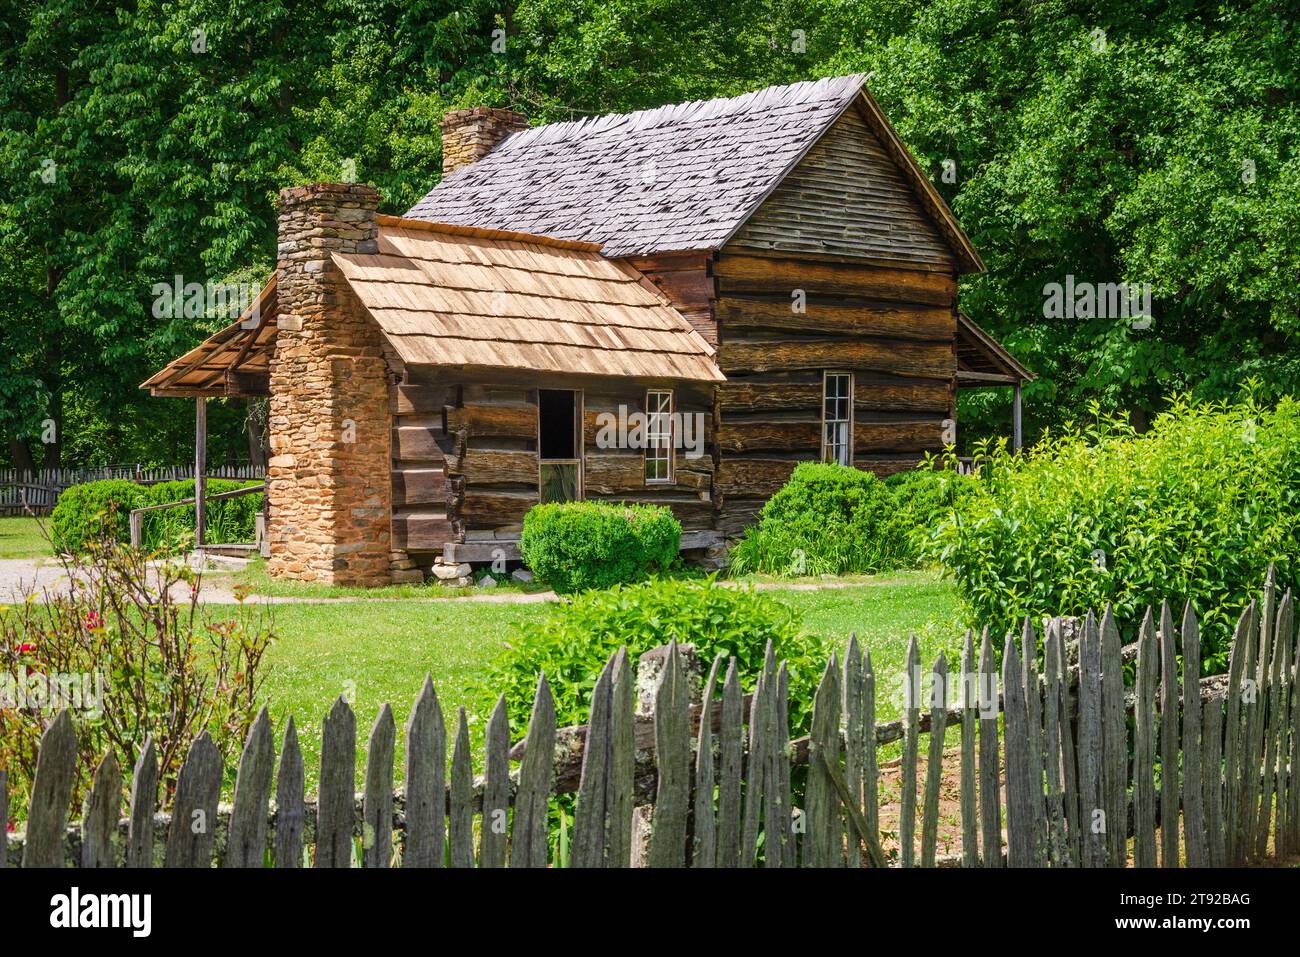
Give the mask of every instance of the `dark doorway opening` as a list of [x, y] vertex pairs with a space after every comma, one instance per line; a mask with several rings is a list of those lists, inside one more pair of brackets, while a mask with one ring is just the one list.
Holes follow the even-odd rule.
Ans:
[[581, 393], [571, 390], [539, 390], [539, 492], [541, 502], [572, 501], [581, 498]]

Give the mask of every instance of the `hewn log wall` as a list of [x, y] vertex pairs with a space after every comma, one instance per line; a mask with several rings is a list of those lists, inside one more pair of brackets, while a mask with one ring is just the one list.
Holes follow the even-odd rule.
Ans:
[[[428, 553], [440, 550], [445, 542], [518, 540], [526, 512], [538, 502], [538, 388], [581, 389], [584, 403], [584, 499], [616, 502], [627, 501], [666, 505], [687, 530], [711, 530], [714, 518], [713, 467], [716, 450], [712, 428], [712, 386], [531, 375], [485, 377], [439, 371], [429, 373], [427, 381], [398, 386], [395, 391], [394, 466], [394, 537], [407, 552]], [[704, 415], [703, 457], [691, 458], [684, 449], [677, 452], [675, 482], [646, 487], [641, 450], [599, 447], [600, 415], [643, 411], [646, 388], [673, 388], [678, 411]]]
[[854, 373], [854, 465], [883, 477], [914, 466], [923, 452], [939, 450], [953, 403], [956, 282], [951, 271], [898, 269], [854, 262], [760, 254], [747, 250], [721, 252], [712, 268], [717, 288], [718, 361], [728, 381], [718, 387], [717, 443], [720, 459], [714, 484], [720, 499], [719, 529], [732, 536], [752, 522], [763, 501], [783, 485], [799, 461], [817, 460], [821, 453], [823, 372], [829, 370]]

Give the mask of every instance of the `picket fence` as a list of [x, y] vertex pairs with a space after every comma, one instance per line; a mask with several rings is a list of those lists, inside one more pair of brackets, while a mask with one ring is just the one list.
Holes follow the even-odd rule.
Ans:
[[[1006, 637], [999, 666], [987, 631], [978, 646], [968, 633], [955, 676], [942, 655], [924, 672], [912, 639], [900, 721], [876, 722], [877, 680], [870, 654], [851, 639], [842, 661], [832, 655], [816, 689], [809, 736], [789, 739], [787, 667], [769, 652], [752, 694], [743, 694], [735, 660], [713, 662], [702, 691], [676, 644], [660, 651], [651, 718], [636, 712], [638, 676], [625, 650], [611, 657], [593, 688], [588, 726], [559, 730], [547, 681], [539, 678], [526, 737], [513, 749], [503, 700], [488, 720], [481, 776], [475, 776], [465, 711], [459, 710], [448, 770], [446, 725], [433, 684], [427, 677], [406, 724], [404, 788], [394, 792], [395, 718], [385, 704], [368, 735], [363, 794], [355, 795], [356, 717], [341, 697], [323, 719], [318, 797], [305, 799], [303, 760], [292, 718], [285, 725], [277, 772], [271, 723], [265, 709], [255, 719], [240, 758], [232, 806], [219, 805], [223, 760], [206, 732], [194, 741], [180, 773], [170, 814], [157, 813], [158, 774], [153, 744], [146, 743], [133, 771], [127, 817], [120, 819], [124, 782], [111, 753], [99, 764], [78, 825], [67, 822], [77, 752], [73, 721], [62, 711], [44, 733], [25, 828], [5, 854], [26, 866], [316, 866], [591, 867], [912, 866], [1193, 867], [1237, 865], [1300, 850], [1300, 710], [1292, 594], [1280, 598], [1271, 571], [1262, 596], [1242, 613], [1235, 630], [1228, 674], [1202, 679], [1198, 619], [1188, 607], [1177, 627], [1168, 605], [1144, 618], [1135, 644], [1124, 646], [1112, 614], [1046, 622], [1043, 644], [1028, 621], [1019, 640]], [[946, 730], [961, 730], [949, 764], [959, 762], [961, 851], [945, 860], [936, 853]], [[901, 795], [896, 858], [889, 860], [881, 846], [879, 746], [901, 740]], [[560, 835], [548, 807], [551, 794], [576, 790], [576, 813]], [[791, 773], [802, 765], [806, 779], [797, 809]], [[929, 733], [924, 780], [918, 780], [920, 738]], [[0, 774], [0, 815], [8, 806]]]
[[[189, 479], [194, 477], [193, 465], [163, 467], [144, 469], [137, 465], [125, 464], [97, 468], [24, 470], [0, 469], [0, 514], [45, 514], [51, 510], [64, 490], [76, 484], [111, 479], [123, 479], [148, 484]], [[212, 478], [250, 480], [265, 478], [265, 468], [248, 465], [223, 465], [208, 468], [205, 473]]]

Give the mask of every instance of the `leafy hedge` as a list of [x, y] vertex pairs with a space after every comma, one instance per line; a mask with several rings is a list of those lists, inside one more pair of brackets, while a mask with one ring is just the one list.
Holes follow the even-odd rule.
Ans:
[[[124, 543], [130, 541], [129, 514], [133, 509], [183, 500], [194, 496], [194, 480], [143, 485], [127, 480], [103, 480], [70, 487], [61, 494], [51, 516], [52, 538], [56, 549], [62, 552], [81, 552], [93, 541], [109, 538]], [[207, 502], [207, 541], [252, 542], [255, 534], [255, 517], [262, 507], [263, 495], [255, 494]], [[192, 538], [195, 524], [195, 510], [193, 504], [145, 513], [142, 546], [148, 549], [173, 549], [182, 547]], [[261, 483], [210, 478], [206, 484], [209, 496]]]
[[673, 640], [694, 645], [699, 658], [707, 669], [716, 655], [735, 656], [742, 686], [749, 691], [761, 671], [766, 642], [772, 641], [777, 659], [789, 663], [791, 722], [797, 731], [805, 731], [825, 652], [818, 639], [803, 634], [797, 613], [786, 605], [753, 590], [722, 585], [710, 578], [690, 580], [662, 579], [586, 593], [550, 607], [543, 619], [517, 625], [504, 653], [499, 657], [483, 687], [489, 689], [477, 710], [483, 715], [489, 714], [497, 693], [504, 693], [512, 726], [526, 728], [539, 673], [544, 673], [554, 695], [559, 726], [586, 724], [591, 690], [609, 657], [625, 645], [634, 663], [642, 653]]
[[521, 540], [521, 556], [534, 573], [561, 595], [644, 580], [654, 571], [666, 570], [677, 560], [682, 529], [667, 507], [588, 502], [547, 503], [533, 507], [524, 518]]
[[953, 497], [971, 482], [951, 471], [919, 470], [882, 481], [869, 472], [834, 464], [804, 463], [797, 466], [788, 482], [764, 506], [757, 521], [731, 551], [731, 572], [741, 574], [757, 572], [785, 576], [879, 572], [914, 566], [922, 562], [929, 535], [916, 535], [948, 512]]
[[1220, 671], [1226, 666], [1229, 632], [1243, 606], [1260, 590], [1269, 563], [1276, 563], [1283, 587], [1294, 583], [1300, 557], [1300, 404], [1289, 398], [1268, 409], [1249, 397], [1237, 404], [1198, 404], [1181, 397], [1141, 435], [1121, 420], [1098, 416], [1095, 425], [1048, 438], [1022, 456], [985, 448], [981, 479], [934, 535], [941, 557], [974, 617], [1001, 632], [1028, 615], [1082, 614], [1111, 601], [1125, 634], [1133, 634], [1147, 605], [1167, 599], [1177, 607], [1190, 598], [1200, 618], [1206, 668]]

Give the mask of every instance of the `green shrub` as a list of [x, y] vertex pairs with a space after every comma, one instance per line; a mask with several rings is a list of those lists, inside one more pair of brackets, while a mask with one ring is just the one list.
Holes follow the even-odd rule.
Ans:
[[537, 576], [563, 594], [644, 580], [653, 572], [669, 569], [678, 557], [682, 529], [667, 507], [591, 502], [546, 503], [532, 508], [524, 518], [521, 540], [522, 558]]
[[1270, 410], [1249, 397], [1237, 404], [1197, 404], [1181, 397], [1154, 421], [1149, 432], [1137, 435], [1123, 420], [1098, 416], [1095, 426], [1048, 438], [1022, 456], [984, 447], [980, 479], [960, 500], [956, 514], [937, 528], [934, 541], [972, 616], [1001, 633], [1028, 615], [1082, 614], [1111, 602], [1126, 639], [1131, 639], [1146, 607], [1167, 598], [1177, 613], [1189, 598], [1199, 615], [1206, 670], [1224, 669], [1230, 630], [1243, 606], [1260, 590], [1269, 563], [1277, 563], [1280, 583], [1293, 584], [1300, 554], [1300, 404], [1287, 398]]
[[105, 480], [68, 487], [60, 496], [51, 514], [51, 537], [56, 550], [63, 553], [77, 553], [83, 551], [93, 542], [106, 540], [129, 541], [129, 512], [144, 505], [144, 487], [130, 480]]
[[[193, 498], [195, 481], [191, 480], [143, 485], [127, 480], [103, 480], [70, 487], [61, 494], [51, 516], [52, 536], [56, 548], [62, 552], [82, 552], [93, 542], [108, 539], [124, 543], [130, 540], [129, 514], [133, 509]], [[209, 542], [252, 542], [255, 534], [255, 517], [262, 507], [263, 495], [256, 494], [208, 502], [206, 513]], [[148, 549], [176, 550], [192, 542], [195, 523], [195, 510], [193, 504], [144, 513], [142, 546]], [[209, 478], [207, 485], [208, 495], [231, 491], [259, 483]]]
[[588, 718], [590, 692], [610, 656], [625, 645], [634, 665], [640, 654], [672, 640], [692, 644], [707, 669], [717, 654], [736, 657], [741, 684], [748, 691], [761, 671], [765, 647], [771, 640], [777, 659], [789, 665], [789, 703], [792, 725], [800, 731], [806, 729], [815, 687], [825, 663], [825, 653], [818, 639], [802, 634], [797, 612], [776, 600], [748, 588], [728, 587], [711, 578], [688, 580], [661, 579], [586, 593], [550, 607], [543, 619], [519, 624], [482, 687], [489, 690], [477, 709], [480, 716], [489, 714], [498, 692], [505, 694], [512, 727], [518, 731], [526, 728], [539, 674], [545, 673], [554, 696], [559, 726], [585, 724]]
[[881, 538], [894, 543], [900, 567], [919, 567], [931, 563], [935, 557], [932, 542], [933, 530], [942, 522], [950, 518], [956, 505], [974, 486], [975, 479], [949, 468], [923, 467], [889, 476], [884, 483], [891, 493], [892, 511], [879, 532]]
[[763, 507], [757, 525], [751, 526], [730, 553], [732, 573], [741, 574], [757, 572], [780, 575], [809, 575], [872, 572], [899, 567], [904, 543], [884, 539], [879, 531], [889, 523], [892, 504], [887, 486], [872, 474], [850, 467], [830, 464], [802, 463], [796, 467], [790, 479]]

